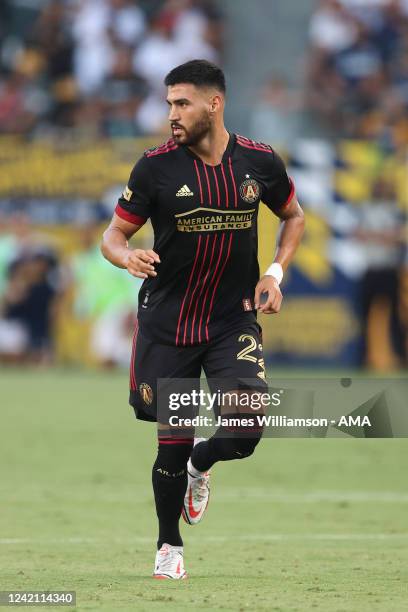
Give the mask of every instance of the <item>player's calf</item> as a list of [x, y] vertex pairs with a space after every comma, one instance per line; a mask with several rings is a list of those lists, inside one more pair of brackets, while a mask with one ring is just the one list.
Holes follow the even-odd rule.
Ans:
[[193, 444], [193, 439], [160, 438], [157, 457], [152, 470], [152, 481], [159, 526], [158, 549], [165, 543], [172, 546], [182, 546], [182, 541], [179, 530], [179, 522], [185, 493], [187, 485], [187, 464]]
[[[204, 472], [208, 470], [218, 461], [227, 461], [237, 459], [243, 459], [252, 455], [262, 436], [263, 432], [263, 427], [254, 428], [250, 430], [247, 427], [238, 425], [232, 428], [228, 428], [224, 426], [220, 426], [214, 435], [205, 442], [194, 447], [191, 457], [191, 461], [194, 467], [198, 470]], [[240, 415], [244, 419], [248, 417], [245, 415]], [[238, 417], [234, 415], [235, 420]]]

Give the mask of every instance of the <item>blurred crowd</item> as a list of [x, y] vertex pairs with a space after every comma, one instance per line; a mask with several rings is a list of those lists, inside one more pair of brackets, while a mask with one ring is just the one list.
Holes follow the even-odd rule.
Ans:
[[52, 330], [60, 285], [58, 275], [58, 261], [54, 250], [46, 246], [42, 240], [37, 240], [33, 235], [28, 221], [22, 214], [6, 219], [1, 219], [0, 228], [0, 361], [16, 363], [26, 362], [49, 363], [52, 358]]
[[[89, 365], [96, 364], [106, 367], [128, 364], [131, 347], [132, 332], [135, 324], [135, 308], [141, 281], [109, 264], [100, 254], [99, 246], [101, 231], [99, 224], [90, 224], [76, 227], [71, 240], [74, 251], [62, 253], [61, 244], [32, 227], [28, 218], [19, 213], [6, 218], [0, 218], [0, 363], [50, 365], [62, 358], [65, 363], [81, 361]], [[58, 344], [66, 345], [74, 333], [74, 354], [58, 355]]]
[[[256, 94], [247, 115], [249, 137], [269, 143], [290, 156], [301, 200], [325, 218], [332, 233], [340, 231], [332, 224], [336, 167], [343, 163], [336, 156], [337, 140], [362, 140], [382, 153], [369, 162], [376, 165], [369, 179], [366, 167], [363, 181], [372, 183], [372, 188], [349, 199], [350, 228], [344, 230], [342, 262], [346, 258], [360, 282], [358, 301], [365, 344], [361, 364], [377, 369], [397, 368], [408, 361], [408, 285], [406, 215], [401, 207], [400, 181], [406, 181], [386, 159], [405, 160], [408, 143], [408, 0], [318, 0], [310, 19], [308, 52], [301, 58], [303, 79], [291, 80], [291, 73], [275, 71]], [[8, 135], [18, 134], [31, 138], [53, 137], [59, 146], [61, 137], [98, 144], [98, 138], [135, 137], [169, 132], [163, 78], [174, 65], [199, 57], [223, 64], [225, 25], [220, 0], [0, 0], [0, 130], [6, 150], [10, 151]], [[128, 364], [140, 281], [105, 262], [98, 249], [102, 227], [81, 222], [59, 229], [68, 233], [65, 246], [39, 231], [24, 214], [0, 213], [0, 363], [80, 363], [110, 366]], [[21, 146], [12, 161], [19, 173], [25, 145]], [[369, 153], [355, 150], [355, 169]], [[35, 172], [47, 174], [47, 167], [34, 159]], [[17, 210], [11, 197], [3, 211]], [[19, 202], [19, 210], [28, 210], [28, 198]], [[50, 206], [65, 206], [65, 201], [50, 201]], [[355, 188], [359, 177], [350, 176]]]
[[371, 197], [363, 201], [355, 209], [354, 227], [349, 235], [354, 244], [353, 261], [357, 267], [361, 261], [361, 274], [359, 278], [359, 290], [357, 294], [363, 340], [362, 365], [377, 370], [397, 369], [408, 363], [408, 309], [404, 297], [403, 283], [406, 278], [407, 256], [407, 240], [406, 217], [396, 201], [395, 187], [392, 182], [379, 176], [374, 183]]
[[306, 104], [332, 132], [346, 137], [374, 139], [387, 148], [394, 149], [408, 144], [408, 0], [321, 0], [310, 22], [310, 54], [307, 72]]
[[[40, 136], [68, 129], [89, 136], [129, 137], [165, 131], [167, 112], [164, 96], [163, 78], [173, 66], [196, 57], [223, 63], [224, 19], [218, 8], [222, 3], [209, 0], [4, 0], [0, 4], [0, 133], [16, 133]], [[408, 0], [319, 0], [309, 22], [309, 53], [304, 65], [305, 83], [294, 90], [286, 75], [274, 73], [254, 99], [252, 135], [286, 146], [304, 128], [310, 117], [325, 128], [328, 136], [374, 139], [393, 149], [408, 144]]]
[[284, 149], [290, 148], [295, 138], [301, 136], [314, 137], [366, 139], [377, 143], [385, 150], [397, 151], [408, 145], [408, 0], [319, 0], [309, 22], [309, 51], [305, 58], [301, 57], [299, 71], [304, 75], [303, 84], [290, 82], [291, 75], [277, 69], [265, 82], [260, 91], [251, 113], [250, 130], [253, 138], [273, 142]]
[[212, 0], [32, 0], [3, 0], [0, 4], [0, 133], [17, 133], [37, 136], [48, 135], [68, 128], [88, 135], [133, 136], [160, 132], [166, 121], [167, 107], [164, 101], [163, 78], [173, 66], [197, 57], [219, 62], [222, 56], [223, 20]]

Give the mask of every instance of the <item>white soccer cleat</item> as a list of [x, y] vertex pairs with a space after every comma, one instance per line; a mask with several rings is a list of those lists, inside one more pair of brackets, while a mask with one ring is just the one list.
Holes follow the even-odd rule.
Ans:
[[188, 577], [184, 567], [183, 550], [183, 546], [174, 546], [164, 543], [156, 553], [154, 573], [153, 574], [153, 578], [158, 579], [184, 579]]
[[[190, 525], [196, 524], [200, 522], [208, 505], [210, 492], [209, 479], [210, 481], [210, 471], [204, 472], [200, 472], [193, 467], [190, 457], [187, 464], [188, 482], [182, 512], [183, 519]], [[207, 440], [204, 438], [196, 438], [194, 441], [194, 446], [199, 443]]]

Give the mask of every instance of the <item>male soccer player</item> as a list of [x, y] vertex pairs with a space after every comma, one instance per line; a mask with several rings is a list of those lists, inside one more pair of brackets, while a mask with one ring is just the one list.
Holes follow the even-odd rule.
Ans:
[[[157, 379], [199, 379], [202, 367], [207, 378], [219, 380], [223, 390], [254, 388], [265, 384], [265, 377], [260, 328], [256, 319], [256, 310], [265, 314], [278, 313], [282, 298], [279, 283], [300, 242], [304, 227], [304, 217], [281, 159], [271, 147], [227, 131], [224, 125], [225, 78], [221, 69], [207, 61], [193, 60], [173, 69], [165, 79], [172, 137], [166, 143], [145, 152], [134, 167], [102, 242], [102, 253], [113, 264], [144, 280], [139, 296], [138, 325], [134, 338], [130, 374], [130, 402], [138, 419], [159, 422], [157, 458], [153, 466], [152, 479], [159, 529], [154, 578], [185, 579], [182, 541], [179, 530], [180, 514], [191, 525], [201, 520], [209, 500], [209, 470], [216, 462], [244, 458], [252, 454], [263, 432], [254, 430], [248, 435], [220, 426], [209, 440], [195, 439], [189, 432], [183, 437], [173, 436], [157, 416]], [[261, 199], [281, 220], [278, 243], [273, 263], [260, 280], [257, 256], [257, 215]], [[153, 250], [130, 249], [127, 242], [149, 218], [154, 230]]]

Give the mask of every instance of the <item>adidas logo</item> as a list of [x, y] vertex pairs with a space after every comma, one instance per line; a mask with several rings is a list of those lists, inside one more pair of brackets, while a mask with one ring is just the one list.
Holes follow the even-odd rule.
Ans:
[[179, 190], [176, 195], [176, 197], [183, 197], [190, 196], [194, 196], [194, 194], [185, 183]]

